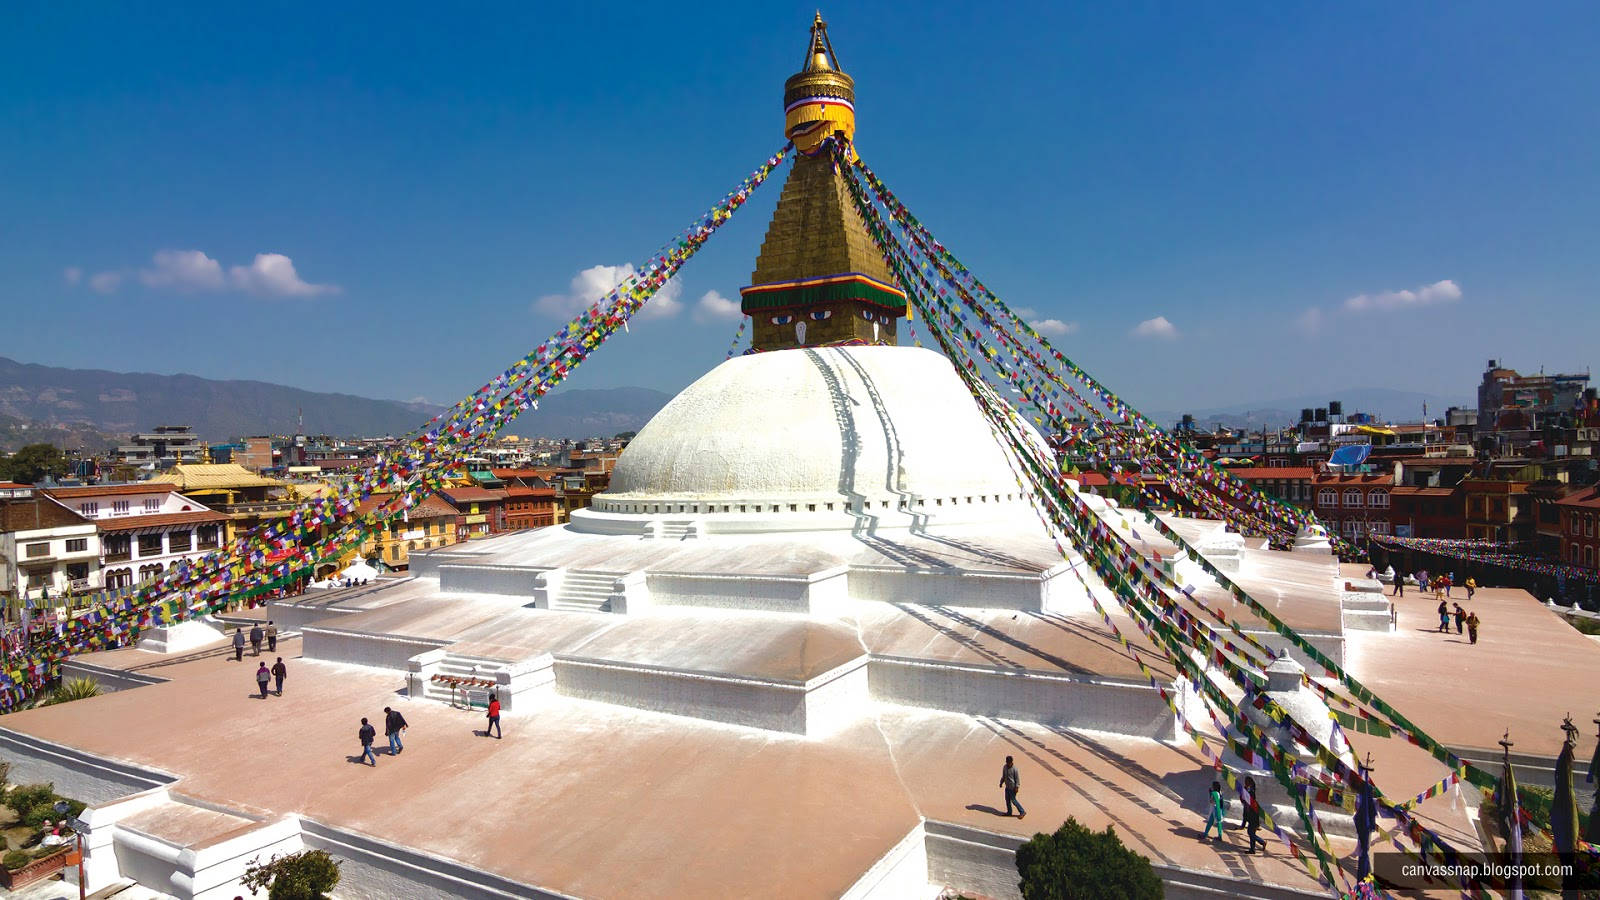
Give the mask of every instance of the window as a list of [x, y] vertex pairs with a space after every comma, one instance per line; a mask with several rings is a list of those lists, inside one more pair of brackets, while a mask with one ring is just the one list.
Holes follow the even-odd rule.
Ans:
[[1346, 519], [1343, 524], [1343, 529], [1346, 534], [1354, 535], [1358, 532], [1360, 523], [1359, 520], [1351, 519]]
[[1575, 564], [1580, 560], [1580, 549], [1578, 543], [1572, 543], [1569, 548], [1569, 561]]
[[66, 574], [69, 581], [82, 581], [88, 578], [89, 574], [89, 567], [88, 563], [71, 563], [66, 568]]
[[1589, 546], [1585, 546], [1583, 549], [1583, 566], [1593, 566], [1594, 562], [1593, 547]]
[[143, 511], [147, 514], [154, 513], [158, 511], [160, 507], [160, 500], [157, 498], [145, 498], [143, 501]]
[[129, 536], [124, 534], [113, 534], [106, 536], [103, 540], [103, 549], [108, 560], [127, 560], [131, 554], [130, 548], [131, 542]]
[[1363, 504], [1363, 492], [1359, 489], [1351, 488], [1344, 491], [1344, 505], [1347, 507], [1361, 507]]
[[66, 552], [71, 553], [87, 552], [88, 546], [87, 538], [79, 538], [77, 539], [68, 539], [66, 542]]
[[168, 542], [170, 552], [186, 552], [193, 549], [193, 533], [186, 530], [169, 532]]
[[1335, 489], [1329, 488], [1324, 488], [1318, 492], [1318, 505], [1325, 506], [1338, 506], [1338, 493]]
[[1389, 495], [1387, 491], [1379, 490], [1371, 490], [1368, 495], [1368, 506], [1375, 508], [1387, 508], [1389, 505]]
[[203, 550], [217, 548], [219, 540], [217, 526], [203, 526], [198, 529], [199, 548]]
[[138, 536], [138, 549], [140, 556], [161, 555], [163, 548], [162, 534], [158, 533], [142, 534]]
[[1386, 521], [1377, 521], [1370, 524], [1369, 530], [1375, 534], [1389, 534], [1389, 523]]
[[40, 542], [26, 545], [26, 557], [33, 558], [43, 557], [49, 555], [49, 542]]
[[113, 501], [113, 514], [125, 514], [129, 512], [129, 501], [123, 500]]
[[83, 516], [92, 518], [98, 515], [98, 502], [85, 502], [80, 505], [80, 512]]
[[1593, 518], [1589, 516], [1585, 516], [1583, 520], [1583, 528], [1585, 536], [1593, 536], [1593, 530], [1594, 522]]
[[1575, 515], [1570, 515], [1570, 530], [1573, 535], [1576, 535], [1580, 533], [1580, 524], [1579, 517]]

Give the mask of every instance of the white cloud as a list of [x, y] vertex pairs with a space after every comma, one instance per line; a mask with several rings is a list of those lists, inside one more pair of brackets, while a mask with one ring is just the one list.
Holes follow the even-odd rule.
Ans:
[[1453, 302], [1461, 298], [1463, 292], [1453, 280], [1446, 279], [1412, 290], [1388, 291], [1375, 294], [1362, 294], [1347, 299], [1343, 305], [1346, 310], [1360, 312], [1371, 310], [1386, 310], [1401, 309]]
[[120, 285], [124, 277], [123, 272], [113, 271], [108, 271], [95, 274], [88, 279], [89, 287], [99, 293], [106, 294], [114, 292]]
[[340, 287], [329, 284], [314, 284], [306, 282], [300, 278], [291, 259], [285, 255], [274, 253], [259, 253], [249, 267], [235, 265], [229, 269], [229, 280], [234, 288], [260, 295], [291, 297], [307, 297], [339, 292]]
[[1156, 338], [1166, 340], [1173, 340], [1179, 337], [1178, 329], [1164, 316], [1156, 316], [1156, 317], [1142, 321], [1132, 330], [1133, 336], [1144, 338]]
[[[257, 254], [250, 266], [233, 266], [225, 273], [220, 262], [199, 250], [160, 250], [153, 255], [151, 265], [136, 271], [114, 270], [97, 273], [87, 279], [90, 288], [101, 293], [114, 293], [129, 276], [136, 276], [139, 282], [148, 288], [184, 292], [220, 292], [233, 290], [268, 296], [307, 297], [340, 292], [337, 285], [308, 283], [300, 278], [290, 257], [275, 253]], [[69, 284], [76, 284], [83, 275], [80, 269], [73, 267], [66, 269], [65, 276]]]
[[705, 292], [695, 305], [694, 316], [698, 322], [736, 322], [743, 318], [740, 301], [728, 299], [715, 290]]
[[145, 286], [157, 288], [174, 288], [181, 291], [214, 291], [223, 289], [225, 283], [221, 263], [199, 250], [163, 250], [153, 254], [153, 268], [140, 270], [138, 277]]
[[1322, 309], [1315, 307], [1309, 307], [1294, 321], [1297, 329], [1309, 335], [1313, 335], [1320, 332], [1326, 320], [1326, 316]]
[[67, 284], [75, 286], [81, 282], [83, 275], [82, 269], [78, 267], [73, 266], [63, 269], [63, 277]]
[[[557, 319], [572, 318], [608, 294], [636, 271], [630, 262], [615, 266], [599, 265], [582, 270], [571, 279], [568, 293], [541, 296], [533, 304], [533, 311]], [[639, 316], [646, 319], [672, 318], [682, 311], [681, 284], [672, 278], [661, 287], [639, 312]]]
[[1059, 337], [1075, 333], [1079, 328], [1078, 323], [1065, 321], [1053, 318], [1029, 321], [1029, 325], [1036, 331], [1044, 335]]

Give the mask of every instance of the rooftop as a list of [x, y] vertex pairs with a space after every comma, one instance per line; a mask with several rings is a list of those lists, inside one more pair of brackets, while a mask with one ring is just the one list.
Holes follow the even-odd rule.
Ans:
[[281, 486], [282, 482], [261, 476], [236, 463], [220, 464], [177, 464], [167, 471], [154, 477], [151, 481], [178, 485], [181, 491], [212, 489], [224, 489], [248, 487], [270, 487]]
[[89, 485], [46, 488], [45, 492], [57, 497], [75, 499], [126, 494], [168, 494], [176, 490], [173, 484], [169, 482], [144, 481], [140, 482], [108, 483]]

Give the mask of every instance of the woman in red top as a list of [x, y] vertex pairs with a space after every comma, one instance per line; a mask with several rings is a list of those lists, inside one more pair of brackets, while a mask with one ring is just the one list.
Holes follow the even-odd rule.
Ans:
[[489, 736], [490, 728], [494, 730], [497, 740], [502, 738], [500, 723], [500, 704], [496, 694], [491, 694], [487, 712], [488, 724], [484, 731], [484, 736]]

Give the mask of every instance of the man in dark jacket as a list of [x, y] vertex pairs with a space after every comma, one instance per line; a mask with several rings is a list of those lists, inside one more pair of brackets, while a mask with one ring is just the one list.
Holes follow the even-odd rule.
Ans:
[[1019, 820], [1026, 817], [1026, 811], [1018, 801], [1017, 796], [1020, 786], [1020, 778], [1012, 757], [1007, 755], [1002, 771], [1000, 783], [1004, 790], [1004, 797], [1006, 805], [1006, 815], [1010, 817], [1014, 806]]
[[372, 747], [376, 732], [373, 727], [364, 716], [361, 720], [361, 726], [358, 732], [358, 738], [361, 743], [363, 750], [361, 761], [365, 762], [370, 760], [370, 765], [376, 766], [376, 757]]
[[260, 654], [264, 633], [260, 625], [257, 624], [252, 627], [250, 634], [250, 642], [252, 646], [254, 656], [259, 656]]
[[235, 661], [241, 661], [245, 641], [242, 630], [243, 629], [237, 628], [232, 639], [232, 645], [235, 655]]
[[396, 755], [402, 751], [401, 732], [408, 727], [406, 721], [398, 711], [385, 707], [384, 709], [386, 720], [386, 734], [388, 738], [390, 755]]
[[274, 676], [276, 684], [276, 694], [281, 697], [283, 693], [283, 687], [287, 672], [285, 664], [282, 657], [278, 657], [275, 664], [271, 669], [271, 674]]
[[1241, 799], [1243, 807], [1242, 818], [1248, 840], [1247, 853], [1255, 853], [1258, 845], [1265, 851], [1268, 846], [1267, 842], [1257, 835], [1262, 819], [1262, 813], [1256, 794], [1257, 786], [1252, 776], [1245, 779], [1245, 792]]

